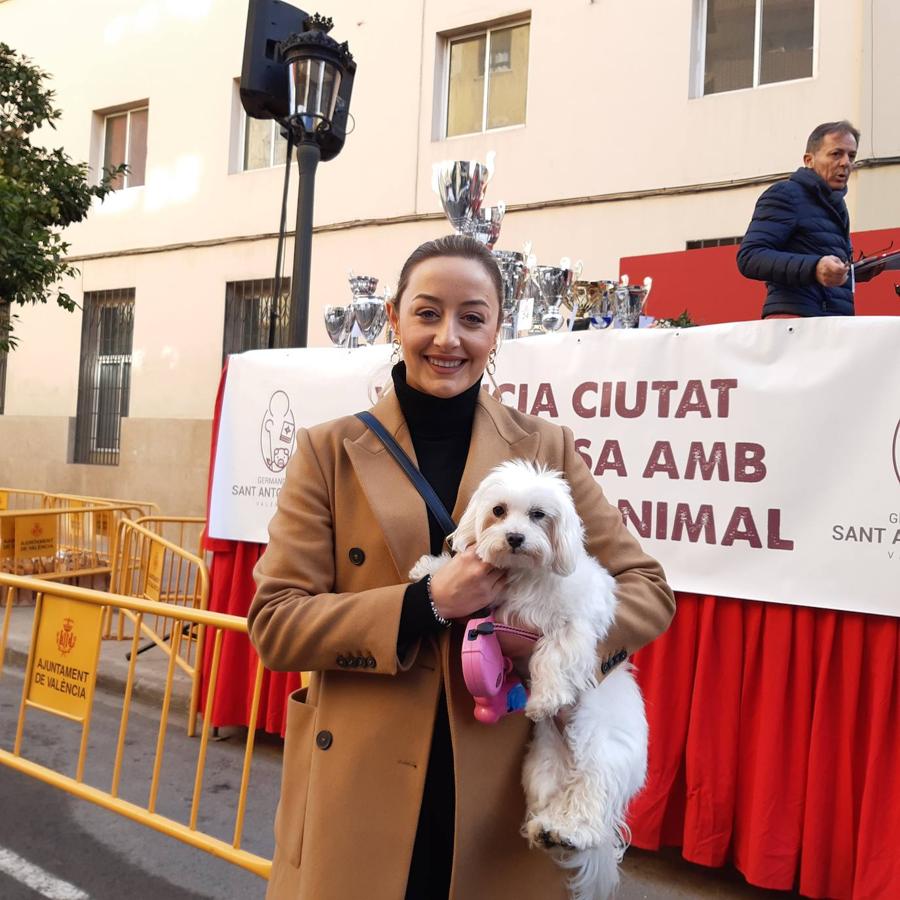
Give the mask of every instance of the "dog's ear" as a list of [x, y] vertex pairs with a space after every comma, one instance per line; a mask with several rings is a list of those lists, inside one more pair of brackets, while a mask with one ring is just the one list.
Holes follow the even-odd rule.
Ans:
[[551, 537], [554, 549], [554, 554], [551, 566], [554, 573], [564, 576], [570, 575], [574, 572], [583, 548], [584, 533], [582, 524], [578, 516], [572, 501], [568, 499], [560, 505], [559, 515], [553, 518], [551, 529]]
[[448, 541], [452, 549], [457, 552], [461, 552], [476, 541], [476, 520], [478, 503], [476, 493], [471, 499], [464, 511], [456, 530], [449, 537]]

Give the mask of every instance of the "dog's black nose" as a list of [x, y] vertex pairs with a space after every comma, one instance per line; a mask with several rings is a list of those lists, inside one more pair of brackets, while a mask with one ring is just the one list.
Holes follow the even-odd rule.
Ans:
[[518, 549], [524, 542], [524, 534], [512, 532], [507, 534], [506, 538], [509, 545], [512, 549]]

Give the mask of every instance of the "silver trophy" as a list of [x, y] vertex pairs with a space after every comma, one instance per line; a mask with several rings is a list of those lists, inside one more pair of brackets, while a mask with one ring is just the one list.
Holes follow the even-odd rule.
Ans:
[[499, 203], [490, 207], [482, 206], [477, 212], [472, 214], [463, 225], [464, 232], [492, 250], [499, 236], [500, 230], [505, 213], [505, 204]]
[[559, 330], [566, 321], [561, 308], [567, 301], [573, 278], [572, 268], [560, 266], [536, 266], [533, 271], [531, 280], [537, 290], [532, 334]]
[[[474, 161], [446, 161], [434, 164], [433, 168], [432, 187], [439, 196], [445, 214], [456, 231], [463, 234], [470, 234], [470, 220], [477, 218], [482, 207], [486, 187], [494, 172], [494, 151], [489, 151], [484, 164]], [[496, 227], [499, 232], [499, 222]]]
[[614, 321], [617, 327], [626, 328], [637, 328], [648, 298], [652, 288], [652, 278], [648, 276], [644, 280], [642, 285], [629, 285], [627, 276], [623, 276], [622, 282], [614, 289], [615, 303]]
[[502, 309], [502, 336], [504, 340], [516, 338], [516, 321], [520, 303], [526, 286], [528, 271], [525, 254], [514, 251], [504, 251], [494, 250], [493, 255], [497, 262], [503, 286]]
[[355, 311], [352, 304], [345, 305], [326, 305], [324, 311], [324, 320], [327, 333], [332, 342], [337, 346], [343, 346], [348, 343], [355, 321]]
[[386, 310], [385, 305], [390, 293], [389, 289], [385, 289], [384, 296], [379, 296], [375, 293], [379, 280], [374, 276], [355, 275], [351, 273], [349, 280], [353, 298], [351, 305], [354, 321], [368, 344], [373, 344], [384, 327], [386, 320]]

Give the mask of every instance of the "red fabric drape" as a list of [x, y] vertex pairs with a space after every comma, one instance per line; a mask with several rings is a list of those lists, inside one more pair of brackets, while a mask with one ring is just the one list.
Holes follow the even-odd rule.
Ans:
[[678, 611], [669, 632], [634, 658], [647, 703], [651, 737], [648, 783], [629, 811], [635, 846], [653, 850], [663, 845], [680, 845], [685, 859], [716, 867], [731, 858], [750, 883], [777, 890], [797, 887], [804, 896], [868, 900], [900, 896], [900, 632], [897, 619], [718, 598], [678, 594]]
[[[248, 725], [258, 657], [245, 635], [234, 632], [224, 632], [219, 674], [210, 721], [213, 726]], [[211, 571], [210, 609], [245, 617], [254, 592], [252, 569], [265, 547], [250, 543], [235, 543], [232, 549], [215, 551]], [[287, 695], [301, 686], [299, 673], [270, 672], [264, 672], [257, 726], [268, 732], [285, 735]], [[206, 696], [213, 649], [212, 639], [205, 643], [202, 685], [202, 698]]]
[[[900, 621], [891, 618], [678, 593], [678, 610], [669, 631], [635, 657], [650, 724], [649, 772], [646, 785], [629, 812], [634, 845], [651, 851], [665, 845], [681, 847], [686, 860], [718, 867], [730, 858], [751, 884], [774, 889], [798, 888], [804, 896], [842, 900], [884, 900], [900, 896]], [[263, 546], [222, 540], [206, 540], [212, 553], [210, 609], [245, 616], [254, 592], [252, 570]], [[257, 656], [244, 635], [226, 635], [211, 721], [214, 725], [245, 725], [248, 721]], [[287, 695], [299, 685], [298, 674], [267, 673], [261, 700], [260, 728], [283, 735]], [[216, 404], [210, 467], [211, 479], [225, 375], [224, 371]], [[207, 680], [213, 645], [208, 641], [204, 657], [204, 687]]]
[[[265, 545], [211, 538], [204, 534], [205, 548], [211, 552], [209, 610], [246, 617], [255, 589], [252, 571]], [[219, 673], [209, 721], [214, 726], [246, 726], [249, 722], [258, 657], [245, 636], [232, 632], [224, 632]], [[267, 670], [264, 674], [257, 722], [267, 732], [285, 735], [287, 696], [301, 685], [300, 673], [275, 673]], [[227, 373], [227, 362], [221, 376], [215, 404], [210, 455], [207, 510], [208, 515], [222, 402]], [[205, 713], [205, 705], [214, 646], [211, 633], [205, 645], [201, 679], [201, 713]]]

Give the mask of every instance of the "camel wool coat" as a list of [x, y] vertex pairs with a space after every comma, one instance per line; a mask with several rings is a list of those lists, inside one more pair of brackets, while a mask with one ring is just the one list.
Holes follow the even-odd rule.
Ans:
[[[456, 808], [451, 900], [565, 900], [565, 877], [543, 850], [530, 850], [519, 832], [525, 813], [521, 769], [531, 723], [522, 715], [510, 715], [492, 727], [478, 723], [460, 671], [461, 624], [418, 640], [398, 659], [398, 626], [410, 568], [430, 548], [426, 504], [375, 435], [352, 415], [300, 432], [270, 528], [270, 544], [254, 570], [258, 588], [249, 613], [250, 636], [265, 665], [274, 670], [313, 672], [308, 690], [295, 693], [289, 700], [280, 800], [275, 821], [276, 846], [267, 900], [403, 900], [417, 826], [435, 716], [443, 684], [446, 694], [455, 768]], [[660, 565], [641, 550], [575, 450], [572, 431], [503, 406], [482, 389], [476, 404], [469, 453], [452, 516], [457, 521], [477, 485], [494, 466], [508, 459], [525, 458], [565, 471], [586, 530], [588, 551], [616, 577], [620, 604], [614, 628], [598, 652], [598, 677], [665, 630], [674, 612], [674, 601]], [[389, 391], [372, 410], [413, 460], [415, 451], [395, 393]]]

